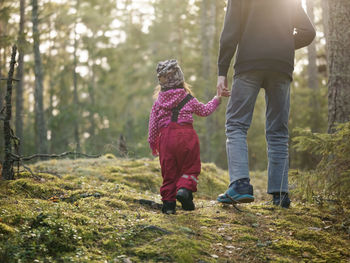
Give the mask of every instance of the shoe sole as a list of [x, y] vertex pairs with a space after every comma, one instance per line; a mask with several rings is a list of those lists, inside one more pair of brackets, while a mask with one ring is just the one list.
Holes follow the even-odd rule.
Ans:
[[229, 204], [236, 203], [249, 203], [254, 201], [255, 200], [253, 196], [249, 195], [242, 195], [241, 197], [237, 198], [231, 197], [226, 194], [226, 200], [223, 200], [217, 199], [218, 202]]
[[190, 201], [184, 197], [180, 195], [177, 195], [176, 198], [181, 204], [183, 209], [189, 211], [193, 211], [195, 208], [194, 204], [192, 200]]

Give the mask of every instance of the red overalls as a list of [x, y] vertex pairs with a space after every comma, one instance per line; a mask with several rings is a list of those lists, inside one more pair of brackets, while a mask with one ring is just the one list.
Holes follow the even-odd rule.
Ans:
[[197, 135], [191, 124], [177, 124], [177, 117], [178, 113], [185, 103], [180, 102], [173, 112], [172, 122], [168, 126], [161, 129], [159, 140], [159, 154], [163, 183], [160, 189], [160, 193], [163, 201], [176, 201], [176, 192], [181, 188], [185, 188], [193, 192], [197, 191], [197, 179], [201, 169], [200, 153], [199, 140]]

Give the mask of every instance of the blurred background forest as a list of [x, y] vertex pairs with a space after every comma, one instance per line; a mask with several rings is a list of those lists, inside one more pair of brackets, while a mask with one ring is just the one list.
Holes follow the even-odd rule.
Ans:
[[[194, 0], [181, 1], [175, 0], [71, 0], [0, 0], [0, 77], [5, 79], [8, 71], [11, 47], [16, 42], [19, 48], [19, 65], [16, 78], [23, 81], [15, 82], [13, 125], [16, 134], [21, 140], [20, 152], [24, 155], [36, 153], [58, 153], [70, 150], [94, 154], [110, 152], [118, 156], [151, 157], [147, 140], [149, 112], [153, 102], [152, 93], [157, 83], [155, 68], [158, 61], [173, 58], [178, 59], [185, 75], [186, 81], [192, 85], [194, 93], [200, 101], [206, 102], [215, 95], [216, 88], [218, 44], [225, 13], [226, 1]], [[291, 140], [295, 135], [294, 131], [296, 127], [318, 132], [327, 132], [327, 80], [326, 37], [323, 0], [303, 1], [304, 7], [317, 28], [317, 36], [312, 45], [297, 52], [294, 79], [291, 89], [291, 105], [290, 124]], [[225, 142], [225, 111], [226, 99], [224, 99], [220, 109], [208, 118], [195, 118], [195, 126], [201, 141], [202, 161], [213, 162], [223, 168], [227, 168]], [[250, 166], [252, 170], [266, 170], [265, 128], [265, 110], [264, 91], [262, 90], [256, 105], [253, 123], [248, 135]], [[311, 168], [317, 163], [310, 154], [297, 152], [290, 147], [290, 165], [294, 168]], [[0, 109], [3, 105], [6, 81], [0, 81]], [[231, 68], [229, 74], [230, 86], [233, 73]], [[4, 138], [1, 121], [0, 138]], [[4, 140], [0, 139], [0, 150]], [[1, 160], [4, 152], [0, 151]]]

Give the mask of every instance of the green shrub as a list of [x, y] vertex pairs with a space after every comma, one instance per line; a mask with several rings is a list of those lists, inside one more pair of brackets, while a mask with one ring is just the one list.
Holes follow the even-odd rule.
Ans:
[[299, 129], [297, 131], [299, 135], [293, 139], [296, 149], [301, 152], [306, 151], [315, 155], [320, 160], [315, 170], [311, 171], [308, 175], [302, 176], [298, 176], [299, 180], [303, 180], [300, 184], [307, 185], [308, 192], [312, 191], [313, 195], [319, 195], [323, 197], [342, 200], [348, 202], [350, 201], [350, 122], [337, 125], [336, 131], [332, 134], [310, 133], [312, 132]]

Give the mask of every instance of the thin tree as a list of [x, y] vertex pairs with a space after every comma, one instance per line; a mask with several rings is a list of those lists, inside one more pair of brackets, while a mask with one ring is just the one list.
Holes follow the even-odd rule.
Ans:
[[[312, 117], [310, 120], [311, 131], [316, 132], [319, 125], [319, 120], [318, 116], [320, 111], [319, 108], [319, 104], [317, 99], [318, 87], [318, 70], [316, 61], [317, 61], [316, 39], [307, 47], [308, 53], [308, 85], [311, 90], [310, 104]], [[314, 8], [314, 0], [307, 0], [307, 12], [309, 17], [311, 21], [315, 24]]]
[[42, 64], [40, 52], [40, 41], [39, 36], [40, 36], [38, 28], [38, 4], [37, 0], [32, 0], [32, 13], [33, 35], [33, 44], [35, 64], [34, 63], [35, 79], [35, 87], [34, 91], [35, 107], [35, 130], [37, 150], [40, 153], [47, 153], [47, 137], [46, 126], [44, 118], [43, 93], [43, 77]]
[[[17, 77], [18, 81], [16, 87], [16, 112], [15, 127], [16, 135], [22, 142], [23, 132], [23, 120], [22, 116], [23, 108], [23, 84], [24, 52], [24, 48], [25, 38], [24, 34], [25, 12], [25, 0], [20, 0], [20, 20], [19, 24], [18, 43], [18, 50], [19, 54], [18, 58]], [[20, 153], [20, 144], [18, 150]]]
[[[213, 58], [212, 51], [214, 43], [216, 25], [215, 21], [216, 17], [216, 0], [203, 0], [201, 4], [201, 24], [202, 62], [202, 77], [204, 81], [206, 88], [205, 92], [207, 100], [212, 97], [213, 88], [212, 90], [211, 80], [208, 76], [213, 76]], [[213, 120], [211, 116], [206, 119], [206, 136], [205, 134], [206, 141], [206, 146], [205, 151], [207, 159], [210, 160], [212, 159], [211, 135], [213, 134]]]
[[10, 125], [12, 114], [12, 85], [14, 72], [14, 68], [16, 63], [16, 59], [17, 47], [14, 45], [12, 48], [12, 52], [9, 71], [7, 81], [7, 86], [5, 100], [5, 108], [4, 129], [5, 155], [3, 167], [2, 175], [5, 180], [14, 180], [13, 163], [11, 155], [13, 146], [12, 145], [13, 134]]
[[74, 87], [73, 96], [73, 101], [74, 115], [76, 116], [74, 124], [74, 135], [76, 147], [76, 151], [80, 153], [80, 146], [79, 125], [79, 117], [78, 119], [79, 113], [79, 108], [78, 89], [77, 80], [78, 76], [77, 71], [77, 49], [78, 45], [77, 32], [77, 24], [78, 14], [79, 4], [79, 0], [77, 0], [76, 3], [76, 16], [74, 26], [74, 49], [73, 53], [74, 59], [73, 82]]
[[332, 133], [337, 123], [342, 123], [350, 121], [350, 50], [349, 46], [350, 40], [350, 0], [340, 0], [332, 1], [334, 0], [328, 2], [329, 14], [329, 23], [328, 25], [329, 31], [327, 35], [329, 39], [328, 44], [328, 68], [329, 72], [328, 93], [328, 132]]

